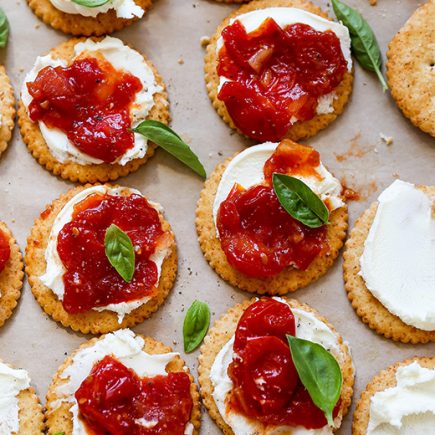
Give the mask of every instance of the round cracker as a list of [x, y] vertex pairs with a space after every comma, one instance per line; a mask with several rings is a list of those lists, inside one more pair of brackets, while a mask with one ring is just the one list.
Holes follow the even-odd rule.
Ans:
[[[79, 14], [68, 14], [54, 7], [50, 0], [27, 0], [30, 7], [37, 16], [43, 21], [55, 29], [70, 34], [77, 36], [100, 36], [105, 34], [109, 34], [122, 29], [138, 21], [140, 18], [136, 17], [129, 19], [118, 18], [114, 9], [112, 9], [105, 13], [98, 14], [97, 17], [86, 17]], [[136, 4], [142, 8], [146, 12], [152, 7], [152, 0], [134, 0]]]
[[[258, 300], [254, 298], [245, 301], [232, 307], [217, 320], [209, 331], [200, 350], [198, 370], [201, 396], [204, 404], [212, 418], [226, 435], [233, 435], [233, 431], [225, 422], [220, 414], [213, 397], [214, 388], [210, 378], [210, 370], [219, 352], [235, 333], [238, 322], [244, 311], [252, 304]], [[284, 298], [289, 304], [291, 308], [298, 308], [313, 314], [321, 321], [327, 325], [337, 336], [342, 354], [342, 359], [339, 363], [343, 374], [343, 382], [339, 415], [343, 418], [347, 413], [351, 403], [353, 393], [354, 377], [354, 368], [349, 348], [342, 338], [331, 324], [313, 308], [294, 299]]]
[[347, 205], [333, 211], [330, 216], [330, 222], [327, 228], [327, 239], [329, 246], [329, 251], [324, 255], [318, 256], [305, 271], [289, 267], [285, 269], [277, 275], [269, 278], [259, 279], [246, 276], [235, 269], [229, 264], [218, 238], [213, 218], [213, 205], [218, 187], [222, 176], [226, 168], [235, 155], [218, 165], [206, 181], [197, 205], [195, 221], [200, 245], [205, 257], [213, 269], [225, 280], [234, 286], [252, 293], [275, 295], [283, 295], [306, 286], [324, 275], [337, 257], [345, 239], [348, 225]]
[[24, 274], [23, 270], [24, 268], [23, 258], [18, 245], [12, 234], [4, 222], [0, 222], [0, 231], [4, 232], [9, 239], [10, 253], [10, 257], [5, 267], [1, 273], [0, 271], [0, 327], [4, 324], [7, 319], [11, 316], [17, 304], [20, 297], [23, 284]]
[[[45, 209], [36, 220], [28, 238], [25, 260], [26, 264], [26, 271], [33, 294], [43, 310], [55, 320], [64, 326], [83, 333], [101, 334], [123, 328], [130, 327], [142, 322], [158, 309], [164, 302], [175, 281], [177, 270], [177, 253], [175, 239], [171, 249], [171, 253], [164, 259], [156, 295], [147, 302], [125, 316], [121, 324], [119, 323], [117, 313], [106, 310], [100, 312], [93, 310], [77, 314], [69, 314], [64, 309], [62, 303], [54, 292], [43, 284], [39, 278], [46, 270], [45, 252], [52, 226], [56, 217], [68, 201], [81, 191], [92, 186], [87, 185], [74, 188], [61, 196]], [[170, 225], [159, 212], [164, 231], [171, 231]]]
[[414, 125], [430, 135], [435, 136], [435, 82], [434, 78], [435, 68], [435, 56], [433, 48], [435, 44], [434, 22], [435, 12], [435, 0], [430, 0], [425, 4], [419, 7], [390, 42], [387, 54], [387, 77], [392, 96], [403, 113]]
[[[38, 124], [31, 121], [25, 108], [20, 100], [18, 114], [18, 121], [23, 139], [34, 158], [44, 167], [56, 175], [73, 182], [90, 183], [113, 181], [130, 173], [135, 171], [149, 159], [154, 153], [156, 145], [149, 141], [146, 155], [142, 158], [132, 160], [125, 165], [107, 163], [82, 165], [72, 162], [59, 162], [51, 153], [43, 137]], [[156, 120], [168, 125], [170, 118], [168, 100], [166, 89], [163, 80], [152, 63], [144, 56], [145, 61], [153, 71], [157, 84], [164, 89], [154, 95], [154, 105], [148, 115], [147, 119]], [[74, 57], [74, 47], [77, 43], [85, 41], [87, 38], [75, 38], [65, 42], [50, 51], [50, 54], [56, 59], [61, 59], [71, 62]], [[94, 42], [101, 39], [93, 38]]]
[[[256, 0], [239, 8], [222, 21], [206, 48], [205, 63], [205, 78], [208, 95], [214, 107], [218, 113], [231, 128], [243, 134], [235, 125], [230, 116], [224, 103], [218, 99], [218, 88], [220, 80], [216, 70], [217, 64], [217, 42], [223, 29], [229, 25], [230, 20], [240, 15], [254, 10], [272, 7], [294, 7], [302, 9], [327, 19], [330, 19], [325, 12], [315, 5], [307, 0]], [[304, 140], [314, 135], [319, 131], [325, 128], [342, 113], [352, 91], [353, 73], [346, 72], [342, 81], [335, 90], [337, 97], [333, 102], [333, 113], [317, 115], [313, 118], [307, 121], [295, 123], [288, 131], [285, 137], [295, 141]]]
[[0, 65], [0, 116], [1, 121], [0, 126], [0, 156], [5, 151], [12, 136], [12, 131], [14, 127], [15, 112], [15, 99], [12, 85], [7, 75], [4, 67]]
[[353, 418], [352, 433], [354, 435], [366, 435], [370, 417], [370, 402], [372, 397], [377, 393], [396, 386], [397, 385], [396, 374], [398, 368], [409, 365], [414, 362], [418, 363], [423, 367], [431, 369], [435, 369], [435, 358], [419, 357], [414, 357], [401, 362], [398, 362], [377, 374], [367, 386], [365, 390], [362, 394], [356, 406]]
[[[38, 397], [33, 387], [30, 387], [25, 390], [20, 391], [17, 397], [18, 401], [19, 429], [17, 433], [14, 432], [12, 435], [43, 435], [45, 427], [43, 410]], [[13, 368], [11, 365], [7, 364], [9, 367]]]
[[[54, 375], [46, 396], [46, 421], [48, 434], [54, 434], [58, 432], [63, 432], [67, 435], [71, 435], [73, 426], [72, 419], [72, 413], [70, 412], [71, 404], [63, 402], [56, 408], [57, 402], [60, 398], [57, 393], [57, 388], [66, 382], [61, 377], [62, 373], [67, 367], [71, 365], [76, 354], [81, 350], [92, 346], [98, 341], [104, 338], [104, 335], [98, 338], [94, 338], [83, 344], [67, 358]], [[191, 374], [189, 369], [179, 355], [177, 356], [166, 366], [166, 372], [186, 372], [189, 376], [191, 383], [190, 391], [193, 402], [193, 407], [190, 422], [194, 428], [193, 434], [196, 435], [199, 433], [201, 415], [198, 389]], [[143, 351], [150, 354], [160, 354], [172, 352], [171, 348], [152, 338], [137, 334], [145, 340]]]
[[[360, 269], [360, 258], [363, 254], [365, 241], [368, 235], [376, 214], [378, 203], [375, 202], [364, 212], [356, 222], [345, 245], [345, 251], [343, 255], [343, 267], [345, 286], [346, 291], [354, 309], [364, 323], [379, 334], [397, 341], [414, 344], [431, 342], [435, 341], [435, 331], [425, 331], [406, 324], [398, 317], [388, 311], [388, 309], [377, 299], [373, 295], [366, 286], [363, 278], [359, 275]], [[435, 195], [435, 186], [421, 186], [420, 188], [426, 193], [431, 196]]]

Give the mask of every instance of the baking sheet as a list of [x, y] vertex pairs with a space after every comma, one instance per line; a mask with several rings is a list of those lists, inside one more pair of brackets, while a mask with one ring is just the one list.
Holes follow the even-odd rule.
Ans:
[[[360, 214], [396, 176], [415, 183], [434, 184], [435, 143], [433, 139], [412, 126], [401, 114], [389, 94], [383, 94], [375, 76], [356, 67], [353, 95], [344, 113], [328, 128], [307, 142], [319, 150], [323, 160], [336, 175], [363, 195], [360, 201], [350, 203], [350, 227]], [[215, 112], [206, 95], [203, 77], [203, 51], [199, 38], [213, 33], [217, 25], [235, 6], [220, 4], [210, 0], [158, 0], [150, 13], [139, 23], [115, 35], [147, 54], [156, 65], [168, 85], [174, 129], [189, 142], [204, 164], [208, 173], [223, 159], [244, 148], [248, 142], [230, 130]], [[195, 375], [198, 351], [188, 355], [182, 353], [182, 324], [185, 310], [196, 297], [209, 303], [213, 321], [235, 303], [249, 297], [247, 293], [234, 289], [221, 280], [207, 264], [198, 246], [194, 223], [195, 206], [202, 186], [202, 180], [160, 149], [154, 158], [137, 172], [121, 180], [121, 184], [137, 188], [150, 198], [162, 204], [176, 235], [179, 249], [179, 273], [175, 287], [164, 306], [148, 320], [133, 329], [162, 341], [180, 351]], [[435, 356], [435, 343], [424, 345], [403, 345], [380, 337], [363, 324], [348, 302], [343, 285], [340, 258], [325, 277], [305, 289], [299, 290], [294, 296], [316, 308], [332, 322], [350, 344], [357, 372], [355, 394], [356, 400], [367, 383], [379, 370], [396, 361], [413, 356]], [[0, 331], [0, 359], [27, 369], [43, 402], [50, 379], [66, 356], [89, 338], [59, 326], [41, 311], [26, 281], [21, 300], [13, 316]], [[49, 174], [29, 155], [16, 127], [11, 145], [0, 161], [0, 218], [8, 224], [24, 252], [28, 233], [34, 220], [47, 204], [74, 185]], [[24, 0], [0, 0], [12, 26], [8, 48], [0, 52], [0, 63], [5, 63], [17, 96], [25, 75], [37, 57], [69, 37], [49, 28], [35, 17]], [[389, 41], [419, 4], [414, 0], [378, 0], [378, 6], [372, 7], [364, 0], [348, 0], [348, 4], [361, 10], [375, 30], [384, 53]], [[205, 434], [221, 433], [204, 411], [201, 432]], [[351, 434], [351, 411], [345, 420], [339, 434]], [[380, 132], [395, 139], [389, 147], [380, 140]], [[329, 3], [316, 0], [319, 5], [329, 10]]]

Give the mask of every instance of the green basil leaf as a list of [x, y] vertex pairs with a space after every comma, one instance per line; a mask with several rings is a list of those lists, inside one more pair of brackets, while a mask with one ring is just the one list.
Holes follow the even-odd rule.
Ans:
[[305, 225], [311, 228], [317, 228], [327, 223], [329, 218], [329, 211], [321, 199], [302, 181], [294, 177], [283, 174], [274, 173], [272, 178], [274, 190], [282, 207], [295, 219], [301, 222]]
[[153, 142], [175, 157], [199, 175], [204, 178], [206, 177], [205, 169], [197, 157], [190, 148], [180, 137], [180, 136], [167, 126], [159, 121], [149, 120], [145, 120], [132, 130], [135, 132], [141, 134], [149, 140]]
[[111, 0], [72, 0], [72, 2], [77, 4], [81, 6], [89, 7], [90, 8], [95, 8], [106, 4]]
[[65, 435], [65, 432], [57, 432], [52, 435]]
[[2, 8], [0, 8], [0, 48], [2, 48], [6, 47], [8, 40], [10, 26], [6, 15]]
[[127, 282], [131, 282], [135, 269], [135, 251], [130, 237], [115, 224], [111, 224], [106, 231], [104, 243], [105, 243], [105, 253], [110, 263], [116, 270], [121, 277]]
[[184, 349], [186, 353], [189, 353], [196, 349], [201, 343], [205, 336], [208, 330], [210, 322], [210, 311], [207, 304], [198, 300], [195, 300], [190, 307], [187, 312], [184, 320], [183, 327]]
[[340, 367], [333, 355], [322, 346], [307, 340], [300, 339], [293, 336], [287, 335], [293, 361], [301, 381], [304, 386], [307, 390], [314, 404], [323, 411], [328, 422], [328, 426], [333, 426], [333, 411], [340, 397], [343, 379]]
[[348, 28], [350, 33], [352, 53], [363, 68], [370, 71], [375, 72], [381, 84], [384, 92], [389, 88], [381, 71], [382, 57], [376, 37], [368, 22], [363, 18], [359, 12], [343, 3], [338, 0], [332, 0], [332, 4], [336, 17]]

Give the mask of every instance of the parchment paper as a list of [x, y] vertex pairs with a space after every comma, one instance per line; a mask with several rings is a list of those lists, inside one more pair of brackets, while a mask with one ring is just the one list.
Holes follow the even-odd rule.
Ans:
[[[211, 0], [158, 0], [152, 10], [142, 21], [115, 35], [147, 54], [156, 65], [168, 85], [174, 129], [189, 142], [204, 164], [208, 173], [223, 159], [244, 148], [249, 143], [230, 130], [215, 112], [206, 95], [203, 77], [203, 49], [200, 44], [200, 37], [212, 34], [219, 23], [235, 6], [220, 4]], [[389, 94], [383, 94], [375, 76], [356, 67], [353, 95], [343, 115], [323, 132], [308, 141], [320, 151], [324, 163], [340, 178], [344, 177], [347, 184], [362, 193], [362, 200], [350, 203], [351, 227], [358, 216], [396, 176], [414, 183], [434, 184], [435, 140], [414, 127], [401, 114]], [[165, 305], [148, 320], [134, 329], [171, 345], [182, 354], [195, 375], [198, 351], [186, 356], [182, 350], [182, 323], [186, 309], [196, 297], [209, 303], [213, 321], [230, 307], [250, 295], [230, 287], [217, 276], [205, 261], [198, 245], [194, 222], [195, 207], [202, 185], [202, 180], [160, 149], [156, 156], [137, 172], [121, 180], [122, 184], [138, 188], [151, 199], [161, 203], [176, 234], [179, 250], [179, 272], [176, 284]], [[296, 292], [294, 296], [316, 308], [334, 324], [351, 346], [357, 373], [354, 403], [368, 382], [379, 370], [396, 361], [416, 355], [435, 356], [435, 344], [417, 346], [398, 344], [379, 336], [363, 324], [350, 305], [343, 286], [340, 258], [325, 277], [306, 288]], [[26, 281], [21, 299], [14, 315], [0, 331], [0, 359], [29, 371], [34, 385], [43, 402], [50, 379], [66, 356], [89, 338], [59, 326], [44, 314], [34, 299]], [[34, 220], [47, 204], [74, 185], [49, 174], [29, 155], [16, 127], [10, 148], [0, 159], [0, 218], [9, 225], [24, 252], [28, 234]], [[32, 66], [36, 58], [69, 37], [51, 29], [35, 17], [24, 0], [0, 0], [0, 4], [7, 12], [12, 28], [8, 48], [0, 52], [0, 62], [5, 64], [18, 96], [24, 75]], [[348, 0], [349, 4], [361, 10], [375, 30], [384, 53], [390, 40], [419, 4], [414, 0], [379, 0], [378, 6], [372, 7], [364, 0]], [[221, 433], [204, 411], [201, 433], [206, 434]], [[350, 435], [352, 411], [338, 433]], [[380, 140], [380, 132], [395, 139], [389, 147]], [[325, 1], [315, 0], [318, 4], [329, 9]]]

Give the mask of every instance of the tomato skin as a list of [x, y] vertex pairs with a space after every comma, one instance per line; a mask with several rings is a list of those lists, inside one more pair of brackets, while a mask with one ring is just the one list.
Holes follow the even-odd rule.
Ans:
[[[65, 290], [62, 304], [66, 311], [72, 314], [85, 312], [95, 307], [136, 300], [153, 294], [158, 277], [157, 267], [150, 257], [162, 238], [166, 235], [163, 231], [158, 213], [142, 195], [132, 194], [128, 196], [115, 196], [107, 195], [91, 195], [77, 205], [71, 221], [64, 226], [57, 236], [57, 251], [66, 270], [63, 276]], [[104, 241], [106, 230], [113, 222], [129, 235], [135, 249], [135, 271], [131, 283], [126, 283], [110, 263], [105, 253]]]
[[[83, 382], [75, 394], [81, 417], [89, 431], [94, 435], [106, 435], [107, 433], [119, 435], [183, 435], [185, 427], [190, 419], [193, 403], [190, 392], [190, 377], [184, 372], [177, 372], [151, 377], [139, 378], [134, 371], [128, 368], [112, 356], [107, 356], [99, 362], [95, 364], [90, 374]], [[140, 424], [141, 419], [156, 423], [148, 428]]]
[[6, 265], [10, 258], [11, 251], [10, 250], [9, 238], [7, 236], [4, 232], [0, 230], [0, 273], [5, 269]]
[[111, 64], [104, 59], [90, 57], [76, 59], [69, 67], [46, 67], [41, 70], [34, 81], [27, 84], [28, 90], [33, 99], [29, 106], [29, 114], [33, 122], [42, 121], [50, 128], [56, 128], [64, 132], [75, 147], [85, 154], [108, 163], [113, 162], [134, 146], [134, 134], [129, 130], [131, 126], [130, 107], [134, 100], [136, 95], [143, 87], [141, 81], [136, 77], [126, 72], [115, 70]]
[[294, 116], [300, 121], [307, 121], [315, 116], [319, 97], [333, 91], [341, 82], [347, 69], [347, 63], [342, 53], [339, 39], [332, 31], [320, 32], [305, 24], [297, 23], [282, 28], [271, 18], [267, 18], [260, 27], [249, 34], [238, 19], [223, 29], [222, 34], [224, 45], [219, 51], [217, 71], [218, 75], [228, 79], [219, 90], [218, 98], [224, 103], [233, 122], [244, 134], [260, 142], [277, 141], [283, 138], [293, 122]]

